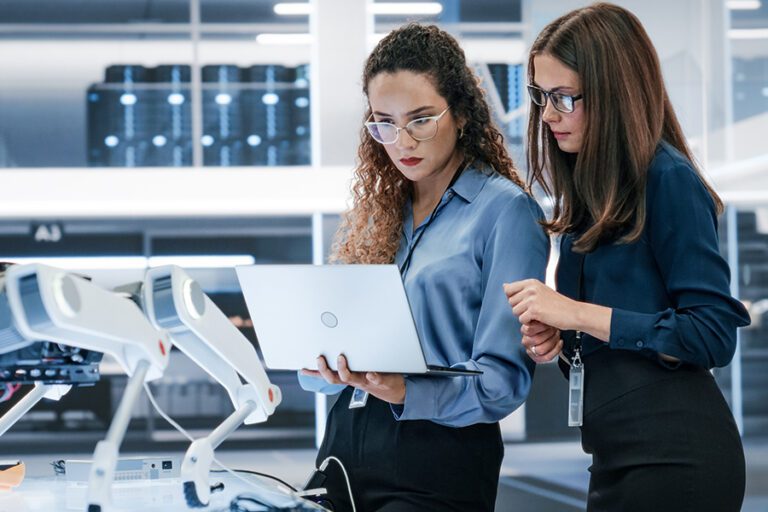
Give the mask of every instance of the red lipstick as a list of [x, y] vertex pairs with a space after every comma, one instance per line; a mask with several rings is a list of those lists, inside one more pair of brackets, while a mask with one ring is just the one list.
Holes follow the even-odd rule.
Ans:
[[421, 158], [414, 157], [410, 157], [408, 158], [404, 158], [400, 159], [400, 161], [403, 165], [408, 166], [414, 166], [420, 163], [423, 159]]

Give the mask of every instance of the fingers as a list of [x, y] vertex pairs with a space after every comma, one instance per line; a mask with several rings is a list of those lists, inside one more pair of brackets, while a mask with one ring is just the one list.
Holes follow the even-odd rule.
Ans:
[[339, 378], [338, 374], [330, 369], [324, 357], [322, 356], [317, 357], [318, 372], [328, 383], [333, 384], [341, 384], [343, 383]]
[[350, 370], [345, 355], [340, 355], [337, 360], [337, 365], [338, 371], [334, 372], [327, 364], [325, 357], [321, 356], [317, 358], [318, 370], [301, 369], [302, 375], [321, 377], [331, 384], [342, 384], [349, 385], [370, 392], [374, 391], [374, 388], [387, 388], [390, 384], [391, 379], [390, 374], [382, 374], [378, 372], [355, 372]]
[[550, 362], [557, 358], [562, 351], [564, 344], [563, 340], [559, 339], [554, 348], [548, 352], [539, 356], [542, 361], [536, 361], [546, 363]]
[[512, 297], [523, 291], [526, 287], [538, 282], [538, 280], [534, 279], [529, 279], [508, 283], [503, 284], [504, 291], [508, 298]]
[[540, 345], [538, 349], [534, 348], [527, 350], [529, 357], [537, 363], [540, 364], [549, 363], [556, 359], [561, 352], [564, 344], [562, 340], [558, 340], [553, 346], [549, 344], [546, 345], [554, 347], [543, 353], [541, 352], [543, 345]]
[[563, 346], [562, 340], [559, 340], [550, 350], [544, 353], [538, 351], [543, 350], [540, 345], [536, 352], [532, 351], [535, 349], [527, 349], [526, 352], [530, 358], [538, 364], [548, 363], [556, 359], [562, 350]]
[[545, 334], [535, 338], [524, 336], [521, 343], [526, 347], [526, 351], [529, 357], [538, 363], [543, 363], [551, 361], [562, 349], [563, 343], [560, 338], [560, 334], [558, 330], [554, 329], [545, 332]]
[[519, 318], [520, 320], [520, 316], [526, 312], [527, 308], [527, 304], [523, 303], [519, 303], [515, 305], [514, 305], [512, 309], [513, 314]]
[[367, 381], [364, 374], [356, 372], [352, 372], [349, 368], [345, 355], [340, 355], [337, 360], [338, 375], [340, 380], [344, 383], [356, 387], [358, 387], [365, 390], [365, 388]]
[[364, 387], [364, 389], [381, 400], [391, 403], [398, 404], [404, 403], [405, 399], [406, 388], [404, 379], [401, 374], [372, 372], [366, 372], [363, 376], [367, 383]]
[[543, 333], [547, 331], [556, 331], [557, 329], [535, 320], [527, 324], [521, 325], [521, 333], [525, 336], [529, 336], [533, 337]]
[[[551, 341], [554, 343], [559, 339], [560, 331], [553, 328], [549, 328], [535, 335], [523, 335], [521, 341], [523, 345], [530, 348]], [[541, 349], [537, 351], [541, 354]]]

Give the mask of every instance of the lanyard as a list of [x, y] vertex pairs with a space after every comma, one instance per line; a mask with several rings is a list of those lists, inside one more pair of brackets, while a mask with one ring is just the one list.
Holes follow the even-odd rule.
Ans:
[[[570, 361], [569, 382], [569, 389], [568, 426], [573, 427], [582, 426], [583, 422], [584, 386], [584, 365], [581, 356], [582, 347], [581, 344], [582, 332], [577, 330], [575, 333], [575, 340], [573, 346], [573, 355]], [[580, 260], [578, 277], [577, 281], [578, 291], [578, 300], [582, 302], [584, 297], [583, 282], [584, 270], [586, 254], [582, 254]]]
[[[577, 299], [580, 303], [585, 300], [584, 282], [584, 274], [586, 257], [586, 253], [582, 253], [580, 258], [579, 267], [579, 271], [577, 279]], [[581, 345], [582, 335], [581, 331], [576, 330], [573, 347], [574, 353], [580, 353], [582, 347]]]
[[[399, 268], [400, 273], [403, 278], [409, 267], [414, 251], [424, 234], [436, 217], [440, 209], [443, 204], [443, 200], [441, 195], [441, 199], [431, 213], [426, 224], [423, 227], [414, 241], [410, 246], [406, 254], [406, 256]], [[455, 184], [459, 177], [468, 165], [463, 163], [455, 173], [447, 187], [443, 195]]]
[[441, 200], [432, 212], [426, 224], [421, 230], [416, 238], [409, 248], [405, 258], [399, 269], [401, 276], [404, 277], [405, 273], [408, 269], [415, 249], [421, 239], [428, 228], [435, 218], [440, 205], [442, 202], [442, 197]]
[[[427, 229], [434, 220], [443, 202], [443, 197], [448, 190], [455, 184], [461, 174], [468, 165], [463, 163], [455, 173], [442, 196], [440, 200], [431, 213], [427, 222], [421, 230], [419, 234], [411, 245], [402, 264], [400, 265], [399, 270], [402, 278], [408, 268], [415, 249]], [[368, 392], [357, 388], [353, 388], [349, 406], [350, 409], [365, 407], [368, 397]]]

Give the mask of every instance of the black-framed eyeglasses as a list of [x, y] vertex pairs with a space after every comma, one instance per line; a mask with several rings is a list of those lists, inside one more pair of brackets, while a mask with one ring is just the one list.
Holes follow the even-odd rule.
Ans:
[[[401, 130], [405, 130], [415, 141], [426, 141], [436, 137], [438, 130], [438, 122], [451, 107], [447, 107], [440, 114], [432, 116], [422, 117], [414, 119], [401, 128], [390, 122], [376, 122], [368, 121], [364, 124], [372, 137], [378, 142], [382, 144], [392, 144], [397, 141]], [[372, 113], [369, 119], [373, 117]]]
[[532, 102], [539, 107], [544, 107], [548, 99], [552, 102], [553, 107], [560, 112], [565, 113], [573, 113], [576, 101], [583, 98], [583, 94], [575, 95], [568, 95], [550, 91], [546, 91], [532, 84], [528, 84], [527, 89]]

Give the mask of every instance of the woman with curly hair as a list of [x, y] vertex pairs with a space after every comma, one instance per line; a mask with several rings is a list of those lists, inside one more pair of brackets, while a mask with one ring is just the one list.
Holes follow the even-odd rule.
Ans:
[[[363, 89], [368, 101], [353, 188], [354, 203], [339, 229], [334, 254], [338, 263], [398, 264], [428, 363], [482, 371], [478, 377], [435, 377], [353, 372], [342, 356], [334, 373], [322, 357], [318, 361], [319, 372], [302, 370], [301, 383], [307, 390], [341, 394], [329, 414], [325, 438], [318, 455], [318, 463], [333, 455], [346, 465], [358, 511], [494, 510], [503, 448], [498, 422], [517, 408], [529, 394], [533, 365], [521, 347], [520, 325], [508, 307], [502, 283], [527, 278], [543, 279], [550, 245], [540, 223], [541, 211], [520, 180], [491, 117], [480, 86], [456, 40], [436, 27], [411, 24], [394, 31], [381, 40], [367, 60], [363, 76]], [[334, 472], [325, 483], [338, 510], [350, 509], [344, 477]], [[371, 395], [365, 407], [349, 408], [354, 387]], [[554, 329], [541, 327], [539, 337], [558, 336]]]

